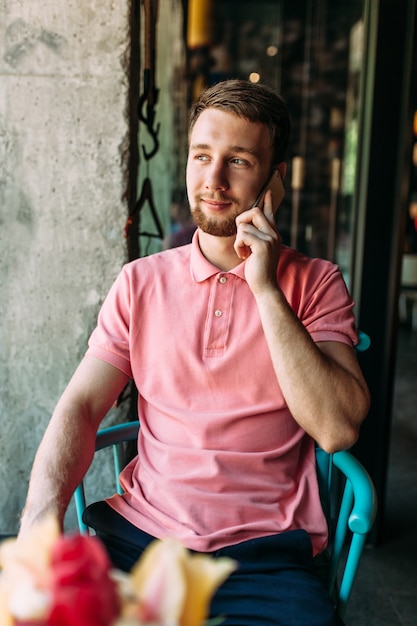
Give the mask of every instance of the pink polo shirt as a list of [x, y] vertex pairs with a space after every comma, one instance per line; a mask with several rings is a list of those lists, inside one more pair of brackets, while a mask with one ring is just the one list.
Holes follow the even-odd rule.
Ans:
[[[108, 294], [89, 342], [88, 354], [102, 359], [134, 377], [139, 393], [138, 407], [141, 425], [138, 442], [138, 455], [122, 473], [121, 481], [126, 493], [109, 498], [108, 503], [133, 524], [155, 537], [174, 536], [189, 548], [199, 551], [212, 551], [231, 544], [302, 527], [310, 534], [315, 554], [323, 550], [327, 542], [327, 525], [321, 509], [316, 476], [314, 442], [298, 425], [289, 412], [274, 372], [254, 298], [245, 280], [243, 263], [229, 272], [220, 271], [206, 260], [200, 252], [196, 233], [192, 244], [136, 260], [125, 266]], [[340, 341], [351, 345], [357, 341], [351, 301], [338, 268], [327, 261], [308, 258], [284, 246], [278, 269], [279, 283], [288, 301], [315, 341]]]

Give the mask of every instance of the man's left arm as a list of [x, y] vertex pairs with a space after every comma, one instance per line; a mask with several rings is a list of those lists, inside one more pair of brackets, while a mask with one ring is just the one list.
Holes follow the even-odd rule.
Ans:
[[281, 241], [275, 225], [270, 194], [265, 196], [265, 211], [254, 208], [241, 214], [237, 219], [237, 235], [234, 248], [241, 259], [246, 259], [245, 277], [256, 300], [276, 376], [289, 409], [295, 420], [325, 450], [330, 452], [351, 447], [358, 438], [360, 426], [369, 411], [370, 396], [353, 348], [341, 342], [327, 341], [316, 344], [289, 304], [277, 281], [277, 268], [281, 250]]
[[308, 434], [324, 449], [329, 452], [351, 447], [357, 441], [360, 426], [368, 413], [370, 400], [369, 392], [358, 363], [354, 349], [346, 344], [334, 341], [315, 343], [294, 313], [282, 293], [278, 290], [274, 292], [267, 292], [257, 296], [258, 307], [275, 372], [284, 397], [293, 417]]

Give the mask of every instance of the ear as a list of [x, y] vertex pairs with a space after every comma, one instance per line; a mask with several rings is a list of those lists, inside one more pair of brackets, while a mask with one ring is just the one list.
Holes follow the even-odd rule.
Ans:
[[282, 162], [273, 167], [273, 168], [279, 171], [281, 179], [284, 180], [285, 177], [287, 172], [287, 164], [286, 162]]

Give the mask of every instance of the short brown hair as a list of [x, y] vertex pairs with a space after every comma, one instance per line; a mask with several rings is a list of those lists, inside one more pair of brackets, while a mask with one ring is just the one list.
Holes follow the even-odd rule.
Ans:
[[271, 139], [271, 145], [273, 149], [273, 164], [275, 165], [285, 160], [286, 151], [288, 147], [291, 125], [288, 111], [284, 99], [271, 88], [263, 84], [250, 82], [245, 80], [233, 79], [217, 83], [203, 91], [191, 108], [189, 118], [189, 136], [201, 112], [209, 108], [214, 108], [233, 113], [251, 122], [256, 122], [264, 124], [268, 127]]

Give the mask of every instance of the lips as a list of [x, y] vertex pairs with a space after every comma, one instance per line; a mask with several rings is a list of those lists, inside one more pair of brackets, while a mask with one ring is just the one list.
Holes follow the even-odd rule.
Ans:
[[219, 211], [223, 211], [231, 207], [233, 203], [229, 200], [227, 201], [223, 201], [210, 199], [206, 199], [202, 198], [201, 203], [210, 210], [218, 212]]

